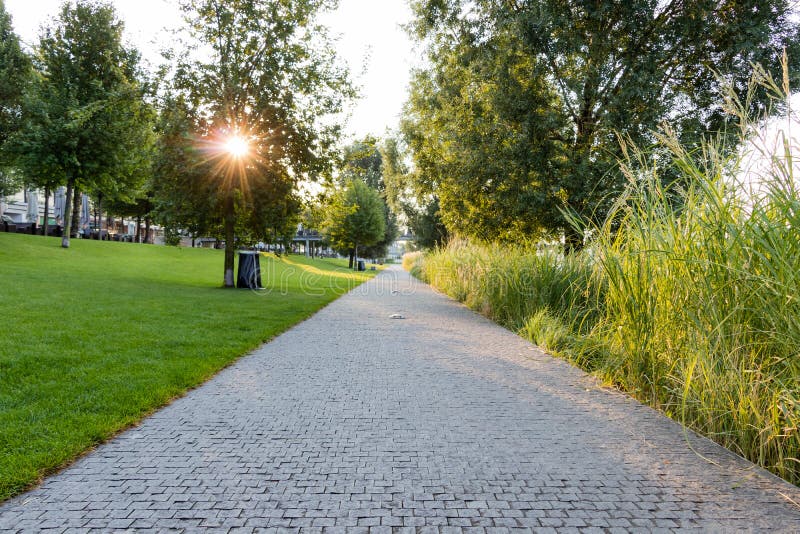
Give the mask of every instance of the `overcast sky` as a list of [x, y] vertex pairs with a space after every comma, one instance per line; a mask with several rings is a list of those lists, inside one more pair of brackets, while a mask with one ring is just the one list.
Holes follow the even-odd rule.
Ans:
[[[411, 43], [400, 26], [409, 21], [411, 14], [406, 0], [340, 0], [340, 9], [324, 16], [323, 20], [340, 39], [338, 45], [340, 56], [349, 63], [355, 83], [360, 86], [363, 96], [351, 110], [347, 131], [353, 136], [360, 137], [369, 133], [380, 136], [388, 129], [396, 128], [400, 111], [405, 100], [410, 69], [414, 60]], [[126, 38], [135, 45], [152, 64], [159, 61], [159, 50], [170, 40], [164, 29], [179, 27], [182, 21], [175, 0], [113, 0], [112, 3], [126, 26]], [[28, 45], [36, 43], [41, 25], [50, 22], [64, 0], [5, 0], [6, 9], [12, 16], [15, 30]]]

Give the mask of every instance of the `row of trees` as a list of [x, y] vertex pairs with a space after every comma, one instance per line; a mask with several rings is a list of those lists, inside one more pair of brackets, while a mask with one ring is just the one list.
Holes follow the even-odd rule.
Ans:
[[[427, 66], [415, 72], [401, 130], [415, 163], [408, 180], [425, 213], [440, 218], [447, 229], [465, 236], [501, 241], [529, 237], [563, 238], [568, 249], [582, 246], [583, 236], [570, 221], [602, 220], [625, 183], [617, 162], [621, 159], [620, 136], [643, 148], [653, 143], [653, 132], [664, 119], [675, 125], [683, 146], [698, 146], [702, 136], [735, 133], [723, 108], [722, 85], [732, 83], [744, 101], [752, 64], [760, 64], [780, 78], [780, 57], [786, 49], [794, 78], [800, 71], [800, 34], [788, 0], [637, 0], [588, 2], [576, 0], [412, 0], [415, 17], [410, 30], [427, 53]], [[762, 92], [746, 103], [755, 109], [765, 105], [767, 97]], [[662, 174], [666, 181], [675, 178], [667, 167]]]
[[316, 207], [317, 214], [311, 225], [321, 229], [330, 246], [338, 252], [349, 257], [351, 268], [358, 256], [370, 258], [386, 257], [388, 248], [399, 234], [397, 218], [387, 202], [385, 167], [379, 141], [370, 135], [361, 140], [353, 143], [344, 149], [339, 170], [335, 179], [329, 180]]
[[[48, 191], [66, 185], [68, 222], [79, 191], [93, 195], [95, 202], [119, 215], [156, 219], [173, 234], [179, 229], [223, 238], [226, 244], [224, 284], [233, 287], [234, 246], [242, 243], [273, 240], [294, 232], [303, 207], [296, 186], [302, 180], [332, 174], [340, 126], [326, 118], [342, 111], [344, 103], [354, 95], [346, 69], [340, 67], [325, 28], [316, 23], [316, 14], [335, 5], [334, 0], [181, 0], [190, 43], [168, 55], [169, 62], [153, 79], [141, 68], [138, 52], [122, 44], [123, 25], [110, 4], [92, 0], [68, 1], [40, 37], [31, 54], [23, 51], [0, 0], [0, 195], [16, 190], [22, 182]], [[65, 230], [63, 246], [68, 247], [70, 232]]]
[[349, 254], [351, 259], [358, 255], [370, 258], [385, 257], [388, 248], [397, 237], [400, 225], [406, 227], [413, 235], [417, 246], [425, 248], [433, 247], [446, 241], [448, 234], [439, 217], [439, 208], [437, 198], [415, 189], [409, 167], [406, 162], [408, 158], [408, 150], [403, 141], [395, 136], [388, 136], [382, 140], [369, 136], [344, 148], [342, 171], [324, 194], [321, 209], [322, 216], [315, 224], [323, 229], [333, 247], [344, 254]]

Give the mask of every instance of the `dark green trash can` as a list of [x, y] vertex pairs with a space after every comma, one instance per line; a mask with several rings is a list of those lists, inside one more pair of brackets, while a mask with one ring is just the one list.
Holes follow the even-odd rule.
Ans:
[[366, 264], [365, 260], [358, 260], [357, 265], [357, 270], [360, 271], [366, 271]]

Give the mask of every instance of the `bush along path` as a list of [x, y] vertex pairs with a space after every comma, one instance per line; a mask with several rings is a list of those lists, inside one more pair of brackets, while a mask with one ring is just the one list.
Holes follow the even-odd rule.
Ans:
[[448, 527], [452, 529], [557, 528], [646, 530], [692, 528], [708, 531], [792, 531], [800, 524], [799, 490], [626, 396], [601, 388], [595, 379], [565, 362], [538, 351], [530, 343], [398, 271], [389, 269], [221, 372], [217, 376], [29, 492], [0, 506], [0, 529], [175, 529], [284, 528], [307, 529]]

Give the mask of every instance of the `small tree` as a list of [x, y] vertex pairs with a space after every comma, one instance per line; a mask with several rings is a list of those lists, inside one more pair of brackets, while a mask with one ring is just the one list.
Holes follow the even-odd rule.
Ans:
[[386, 203], [383, 200], [381, 203], [384, 216], [384, 232], [380, 239], [375, 243], [362, 249], [362, 256], [373, 259], [386, 258], [389, 248], [398, 236], [399, 232], [396, 215], [394, 214]]
[[420, 208], [407, 204], [404, 206], [405, 212], [409, 222], [410, 229], [414, 236], [416, 245], [419, 249], [431, 249], [446, 243], [449, 237], [448, 231], [441, 219], [439, 212], [439, 201], [437, 197], [433, 197], [425, 205]]
[[384, 204], [378, 193], [363, 182], [356, 179], [348, 182], [345, 187], [337, 190], [328, 199], [323, 226], [323, 231], [334, 249], [348, 251], [350, 258], [349, 266], [353, 268], [358, 255], [359, 246], [372, 246], [385, 236]]

